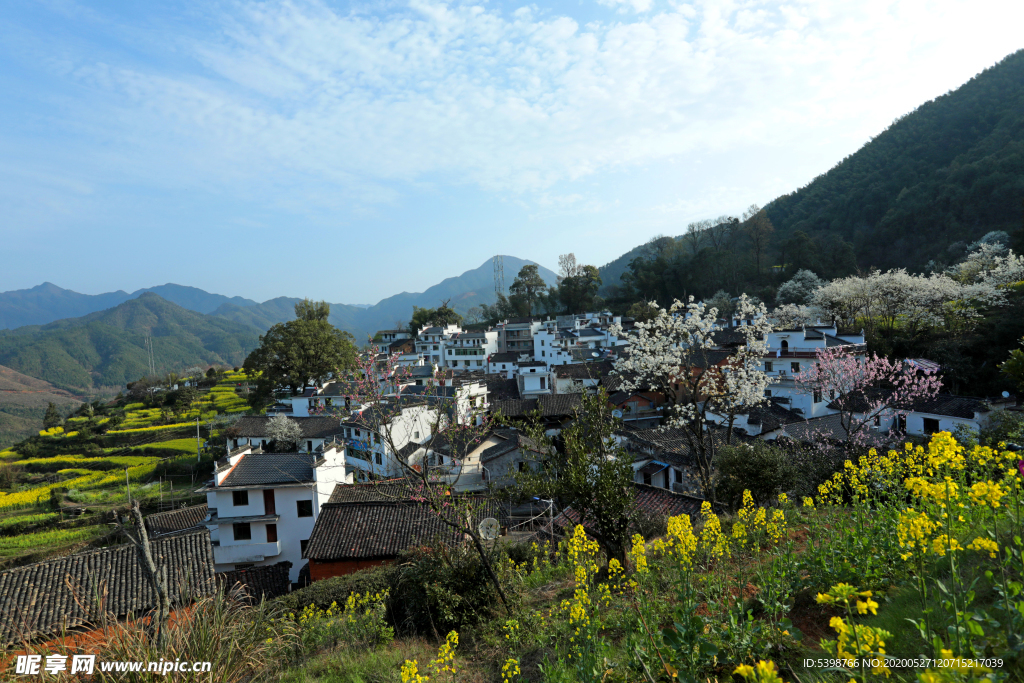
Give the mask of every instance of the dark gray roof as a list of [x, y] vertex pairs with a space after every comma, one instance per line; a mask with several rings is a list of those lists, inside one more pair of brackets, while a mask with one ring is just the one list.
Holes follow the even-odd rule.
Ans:
[[583, 328], [578, 331], [578, 337], [604, 337], [605, 335], [599, 330], [591, 328]]
[[149, 515], [144, 519], [148, 533], [153, 537], [190, 529], [200, 528], [208, 513], [208, 505], [204, 504], [181, 508], [174, 510]]
[[504, 379], [497, 375], [489, 375], [486, 381], [489, 401], [506, 400], [517, 400], [521, 398], [517, 382], [514, 378]]
[[[105, 611], [121, 616], [143, 612], [155, 606], [155, 594], [141, 565], [135, 545], [126, 544], [73, 555], [0, 572], [0, 641], [11, 643], [97, 622], [101, 615], [91, 596], [106, 591]], [[152, 540], [154, 559], [159, 567], [166, 567], [171, 598], [174, 604], [213, 593], [215, 589], [213, 553], [208, 531], [204, 529]]]
[[524, 362], [519, 362], [517, 367], [546, 367], [547, 364], [543, 361], [528, 361]]
[[520, 354], [516, 352], [500, 352], [491, 354], [488, 360], [489, 363], [515, 363], [517, 360]]
[[[656, 428], [636, 429], [628, 427], [616, 433], [627, 438], [627, 449], [635, 452], [649, 450], [654, 452], [656, 458], [675, 465], [692, 466], [695, 462], [695, 456], [692, 452], [690, 442], [683, 430], [676, 428]], [[710, 444], [712, 438], [716, 449], [726, 444], [726, 429], [714, 428], [705, 432], [703, 436], [706, 444]], [[744, 440], [739, 433], [733, 431], [733, 443], [739, 443]]]
[[230, 590], [238, 586], [246, 593], [248, 603], [257, 603], [261, 598], [269, 600], [290, 593], [291, 585], [289, 577], [292, 563], [288, 561], [283, 561], [275, 564], [251, 567], [247, 569], [235, 570], [219, 573], [215, 576], [219, 585], [224, 589]]
[[[784, 433], [794, 440], [809, 443], [825, 440], [838, 441], [846, 441], [849, 435], [842, 425], [840, 413], [836, 413], [785, 425]], [[868, 445], [878, 446], [887, 443], [889, 436], [865, 427], [864, 435]]]
[[336, 484], [327, 504], [335, 504], [357, 502], [400, 502], [409, 500], [413, 494], [409, 481], [402, 479], [388, 480], [370, 483], [354, 484]]
[[220, 487], [253, 486], [280, 483], [313, 482], [313, 463], [318, 456], [314, 453], [296, 452], [298, 453], [253, 453], [242, 456], [221, 483]]
[[554, 370], [557, 377], [562, 378], [585, 379], [596, 379], [607, 376], [614, 370], [614, 364], [610, 361], [598, 361], [600, 362], [576, 363], [565, 365], [555, 366]]
[[525, 436], [521, 431], [514, 429], [495, 429], [489, 437], [497, 437], [502, 441], [486, 449], [480, 454], [480, 459], [481, 463], [488, 463], [496, 458], [521, 448], [532, 449], [536, 449], [536, 444]]
[[[305, 556], [313, 561], [330, 561], [391, 559], [408, 549], [430, 543], [436, 539], [452, 545], [463, 540], [461, 535], [446, 523], [425, 504], [413, 501], [399, 502], [379, 502], [328, 503], [323, 506], [310, 537]], [[477, 503], [473, 515], [477, 522], [489, 516], [507, 524], [507, 514], [498, 503], [490, 499], [474, 498]]]
[[914, 412], [926, 413], [970, 419], [974, 417], [975, 412], [987, 412], [991, 409], [982, 398], [947, 395], [940, 394], [931, 399], [914, 402], [911, 408]]
[[[634, 483], [635, 493], [635, 508], [646, 513], [668, 516], [689, 515], [693, 523], [697, 521], [704, 499], [688, 495], [673, 492], [669, 490], [644, 484]], [[568, 508], [555, 519], [555, 524], [563, 528], [575, 526], [579, 523], [579, 516], [572, 508]]]
[[787, 408], [779, 403], [774, 398], [751, 408], [748, 412], [748, 422], [752, 424], [760, 424], [763, 432], [773, 431], [783, 425], [804, 421], [805, 417], [797, 411]]
[[[326, 438], [340, 433], [340, 420], [336, 417], [287, 417], [302, 428], [302, 436], [307, 439], [316, 438]], [[268, 438], [267, 431], [268, 422], [272, 417], [258, 416], [249, 416], [238, 419], [233, 426], [241, 438], [249, 437]]]
[[506, 417], [526, 417], [540, 408], [542, 417], [568, 417], [574, 415], [581, 404], [581, 398], [579, 394], [544, 395], [534, 399], [494, 401], [491, 402], [491, 411], [495, 413], [499, 412]]

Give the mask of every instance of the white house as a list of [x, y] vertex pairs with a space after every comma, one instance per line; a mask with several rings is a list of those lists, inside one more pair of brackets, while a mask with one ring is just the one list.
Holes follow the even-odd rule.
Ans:
[[461, 332], [453, 334], [444, 343], [444, 367], [460, 372], [473, 371], [483, 371], [487, 357], [497, 351], [498, 345], [498, 333], [495, 329], [479, 332]]
[[454, 335], [463, 332], [458, 324], [450, 324], [446, 326], [431, 326], [422, 328], [418, 333], [416, 339], [416, 352], [420, 354], [427, 364], [441, 366], [444, 361], [443, 349], [446, 342]]
[[217, 463], [213, 479], [200, 491], [207, 494], [208, 518], [204, 523], [210, 531], [216, 571], [225, 571], [288, 561], [292, 562], [290, 580], [296, 583], [303, 563], [302, 555], [321, 507], [329, 498], [336, 484], [353, 482], [355, 470], [342, 443], [333, 442], [318, 452], [266, 453], [247, 445], [232, 451]]
[[408, 330], [398, 329], [393, 330], [379, 330], [374, 337], [373, 342], [376, 353], [388, 353], [390, 347], [393, 343], [413, 339], [411, 334]]

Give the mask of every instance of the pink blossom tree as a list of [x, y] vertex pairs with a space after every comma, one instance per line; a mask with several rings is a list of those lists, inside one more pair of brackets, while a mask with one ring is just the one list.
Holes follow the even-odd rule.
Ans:
[[816, 363], [793, 377], [799, 388], [822, 396], [835, 395], [834, 406], [838, 409], [847, 444], [862, 446], [867, 443], [871, 426], [877, 421], [894, 419], [894, 431], [898, 431], [900, 421], [915, 404], [935, 397], [942, 386], [941, 378], [933, 371], [917, 369], [901, 362], [895, 362], [875, 354], [859, 357], [844, 347], [818, 349]]

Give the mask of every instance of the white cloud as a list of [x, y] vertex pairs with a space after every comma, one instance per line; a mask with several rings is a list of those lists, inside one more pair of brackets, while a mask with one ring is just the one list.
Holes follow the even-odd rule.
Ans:
[[805, 150], [816, 135], [862, 139], [898, 114], [960, 82], [1009, 51], [1017, 38], [1000, 10], [1017, 5], [955, 0], [796, 1], [781, 5], [753, 0], [701, 0], [673, 7], [644, 0], [607, 0], [643, 13], [640, 17], [579, 25], [573, 18], [527, 6], [510, 14], [478, 5], [419, 0], [375, 14], [368, 5], [342, 10], [314, 0], [239, 3], [218, 17], [219, 31], [177, 46], [203, 64], [200, 73], [82, 62], [72, 73], [95, 89], [110, 94], [114, 112], [102, 111], [103, 124], [121, 139], [133, 140], [140, 158], [159, 148], [184, 177], [239, 187], [303, 188], [278, 200], [346, 205], [396, 201], [401, 183], [473, 184], [495, 192], [533, 196], [540, 206], [565, 205], [564, 196], [583, 206], [582, 190], [553, 187], [614, 169], [745, 148]]

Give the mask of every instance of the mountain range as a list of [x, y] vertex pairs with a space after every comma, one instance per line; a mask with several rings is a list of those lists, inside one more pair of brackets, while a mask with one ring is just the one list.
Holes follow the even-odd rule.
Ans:
[[[130, 294], [120, 291], [96, 295], [81, 294], [47, 282], [29, 289], [0, 293], [0, 329], [14, 329], [26, 326], [44, 326], [68, 318], [76, 318], [114, 307], [148, 293], [158, 294], [164, 300], [189, 310], [236, 322], [262, 332], [274, 324], [294, 318], [294, 305], [301, 299], [280, 297], [259, 303], [250, 299], [213, 294], [194, 287], [169, 284], [137, 290]], [[332, 303], [330, 321], [338, 328], [352, 333], [360, 342], [376, 330], [407, 324], [414, 307], [435, 308], [445, 301], [454, 309], [464, 314], [473, 306], [496, 302], [492, 261], [488, 260], [478, 268], [464, 272], [461, 276], [448, 278], [420, 293], [404, 292], [384, 299], [373, 305]], [[525, 266], [534, 262], [511, 256], [503, 256], [504, 270], [510, 274], [509, 281]], [[537, 266], [542, 278], [551, 285], [557, 283], [557, 276], [547, 268]]]

